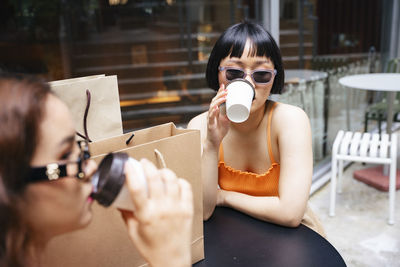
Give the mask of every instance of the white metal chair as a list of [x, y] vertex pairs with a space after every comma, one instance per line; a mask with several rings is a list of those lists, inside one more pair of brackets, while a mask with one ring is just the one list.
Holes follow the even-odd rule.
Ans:
[[393, 133], [390, 137], [388, 134], [376, 134], [345, 131], [340, 130], [337, 135], [333, 144], [332, 153], [331, 193], [330, 198], [329, 216], [335, 216], [335, 206], [337, 175], [338, 173], [338, 192], [341, 193], [342, 187], [343, 161], [363, 162], [367, 163], [386, 164], [390, 166], [389, 177], [389, 213], [388, 224], [394, 224], [395, 199], [396, 187], [396, 171], [397, 141], [397, 134]]

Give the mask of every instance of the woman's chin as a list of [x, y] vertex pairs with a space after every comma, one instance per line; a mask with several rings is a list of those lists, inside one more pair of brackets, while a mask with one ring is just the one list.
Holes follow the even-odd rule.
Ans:
[[66, 234], [85, 229], [91, 223], [92, 219], [93, 216], [91, 211], [87, 211], [75, 220], [63, 225], [57, 230], [53, 229], [53, 231], [50, 236], [53, 237]]
[[83, 220], [85, 225], [85, 227], [90, 224], [90, 221], [91, 223], [93, 217], [92, 206], [92, 200], [91, 200], [87, 202], [87, 209], [84, 216]]
[[93, 216], [92, 212], [90, 211], [89, 211], [81, 218], [79, 226], [80, 226], [79, 229], [81, 229], [85, 228], [91, 223]]
[[80, 219], [79, 222], [79, 229], [87, 227], [90, 223], [92, 221], [93, 215], [91, 207], [92, 203], [90, 200], [90, 202], [88, 201], [85, 206]]

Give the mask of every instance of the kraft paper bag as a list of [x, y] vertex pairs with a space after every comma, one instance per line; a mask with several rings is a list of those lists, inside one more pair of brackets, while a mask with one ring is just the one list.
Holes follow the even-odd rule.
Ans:
[[[88, 136], [91, 141], [94, 141], [122, 134], [123, 133], [121, 112], [120, 107], [117, 76], [106, 76], [103, 74], [49, 82], [51, 89], [69, 108], [72, 114], [76, 131], [82, 136]], [[86, 128], [85, 130], [84, 123], [86, 118]], [[85, 110], [87, 113], [85, 117]]]
[[105, 74], [100, 74], [96, 75], [93, 75], [81, 77], [72, 78], [60, 80], [48, 82], [52, 86], [56, 85], [67, 84], [69, 83], [82, 81], [92, 79], [94, 78], [105, 77]]
[[[93, 158], [98, 164], [108, 152], [124, 152], [138, 160], [145, 158], [151, 161], [157, 166], [161, 166], [160, 157], [156, 154], [160, 152], [167, 168], [172, 169], [178, 176], [187, 180], [192, 186], [194, 201], [194, 213], [192, 233], [192, 264], [204, 259], [203, 221], [202, 200], [200, 134], [198, 130], [177, 129], [173, 123], [165, 124], [133, 132], [133, 138], [131, 133], [120, 135], [88, 144]], [[90, 225], [85, 229], [54, 238], [50, 243], [46, 251], [43, 266], [48, 267], [52, 266], [75, 267], [79, 266], [92, 267], [98, 266], [107, 267], [127, 267], [148, 266], [135, 248], [128, 235], [126, 227], [118, 210], [112, 207], [105, 208], [94, 202], [92, 207], [93, 219]]]

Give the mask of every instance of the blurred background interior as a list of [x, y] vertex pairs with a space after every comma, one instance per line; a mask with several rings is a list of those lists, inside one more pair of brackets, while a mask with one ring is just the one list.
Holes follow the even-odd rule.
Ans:
[[[49, 80], [56, 80], [97, 74], [118, 75], [120, 102], [125, 132], [171, 121], [184, 128], [191, 117], [207, 110], [214, 91], [208, 88], [205, 79], [205, 72], [208, 56], [217, 38], [228, 26], [246, 19], [258, 22], [271, 32], [281, 48], [286, 74], [284, 93], [280, 96], [271, 96], [279, 101], [301, 106], [311, 118], [315, 167], [313, 181], [313, 190], [323, 183], [321, 179], [329, 169], [330, 156], [333, 139], [339, 129], [364, 130], [364, 114], [369, 106], [382, 100], [384, 95], [360, 90], [346, 90], [338, 84], [338, 79], [344, 75], [384, 71], [388, 61], [400, 55], [399, 18], [399, 2], [393, 0], [218, 0], [41, 0], [0, 0], [0, 70], [33, 74]], [[370, 119], [369, 130], [376, 129], [376, 122]]]

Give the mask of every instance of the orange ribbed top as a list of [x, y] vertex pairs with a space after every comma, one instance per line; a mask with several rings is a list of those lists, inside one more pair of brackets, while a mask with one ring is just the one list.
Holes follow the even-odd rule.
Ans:
[[231, 167], [226, 165], [224, 161], [222, 142], [220, 146], [218, 170], [218, 181], [220, 188], [229, 191], [234, 191], [255, 196], [279, 196], [278, 187], [279, 183], [280, 167], [279, 163], [275, 162], [272, 151], [271, 144], [270, 128], [273, 111], [277, 103], [275, 101], [268, 115], [267, 134], [268, 151], [271, 162], [270, 168], [264, 174], [258, 174], [234, 169]]

